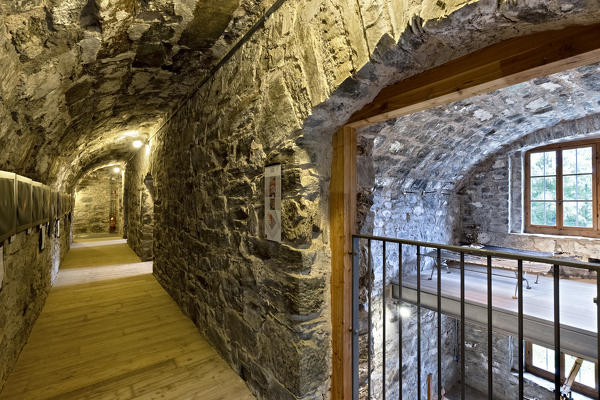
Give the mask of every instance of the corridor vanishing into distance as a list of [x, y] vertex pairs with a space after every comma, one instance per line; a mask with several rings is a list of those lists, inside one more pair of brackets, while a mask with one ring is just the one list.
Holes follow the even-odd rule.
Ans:
[[152, 262], [141, 262], [123, 239], [102, 237], [94, 239], [76, 241], [61, 266], [58, 277], [25, 347], [0, 396], [1, 400], [54, 399], [199, 399], [204, 400], [253, 399], [243, 380], [238, 376], [204, 339], [192, 322], [184, 316], [175, 303], [152, 276]]

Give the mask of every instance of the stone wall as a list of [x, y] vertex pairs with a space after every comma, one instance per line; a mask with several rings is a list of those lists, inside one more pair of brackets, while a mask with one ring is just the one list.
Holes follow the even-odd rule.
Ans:
[[58, 272], [59, 265], [68, 251], [71, 243], [71, 230], [68, 215], [61, 219], [60, 237], [56, 237], [53, 223], [46, 240], [45, 250], [39, 250], [40, 233], [38, 227], [32, 228], [31, 233], [22, 232], [15, 235], [12, 241], [7, 241], [2, 244], [4, 256], [4, 276], [0, 291], [0, 358], [0, 392], [20, 353], [27, 341], [32, 328], [43, 307], [52, 282], [55, 278]]
[[[462, 241], [550, 252], [564, 252], [571, 256], [575, 256], [585, 261], [590, 257], [597, 258], [597, 251], [600, 240], [592, 238], [531, 234], [524, 232], [523, 219], [523, 190], [524, 174], [523, 167], [525, 151], [530, 148], [560, 141], [576, 140], [583, 138], [597, 137], [600, 133], [600, 117], [593, 115], [588, 117], [562, 122], [549, 128], [536, 131], [507, 146], [500, 151], [489, 156], [487, 160], [475, 168], [460, 190], [461, 206]], [[570, 268], [562, 268], [565, 274], [579, 276], [590, 275], [587, 271]]]
[[[596, 13], [580, 5], [563, 9], [559, 2], [527, 4], [510, 2], [473, 2], [467, 6], [463, 1], [406, 3], [399, 1], [372, 3], [345, 1], [327, 2], [302, 0], [285, 2], [241, 47], [169, 118], [153, 138], [148, 171], [135, 172], [136, 177], [151, 173], [155, 183], [154, 218], [156, 226], [154, 240], [155, 276], [220, 353], [246, 381], [259, 398], [304, 399], [328, 398], [331, 353], [329, 224], [328, 195], [331, 154], [331, 134], [384, 86], [507, 37], [593, 19]], [[283, 174], [282, 244], [265, 241], [263, 229], [263, 166], [281, 162]], [[449, 227], [441, 225], [430, 237], [444, 239]], [[455, 207], [441, 195], [431, 204]], [[410, 207], [426, 202], [419, 191]], [[443, 215], [433, 215], [432, 225], [447, 218]], [[414, 235], [425, 228], [413, 220]]]
[[128, 244], [143, 261], [147, 261], [153, 259], [154, 202], [150, 191], [145, 183], [147, 181], [149, 164], [149, 153], [145, 148], [130, 161], [125, 169], [124, 186], [124, 196], [125, 208], [127, 211], [125, 219], [125, 231]]
[[116, 219], [116, 233], [123, 233], [122, 174], [113, 172], [114, 167], [107, 167], [92, 172], [85, 176], [77, 185], [75, 191], [75, 205], [73, 217], [73, 232], [76, 236], [78, 234], [99, 233], [108, 233], [110, 226], [110, 218], [114, 216]]

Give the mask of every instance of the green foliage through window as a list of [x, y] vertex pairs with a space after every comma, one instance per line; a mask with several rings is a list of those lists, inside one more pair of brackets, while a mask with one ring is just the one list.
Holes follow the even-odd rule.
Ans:
[[[570, 149], [559, 149], [550, 151], [534, 152], [529, 154], [529, 165], [530, 221], [532, 225], [552, 227], [594, 228], [594, 147], [588, 145]], [[557, 179], [562, 185], [562, 193], [558, 193]], [[557, 212], [562, 212], [562, 221], [557, 221]], [[557, 167], [562, 159], [562, 171]]]

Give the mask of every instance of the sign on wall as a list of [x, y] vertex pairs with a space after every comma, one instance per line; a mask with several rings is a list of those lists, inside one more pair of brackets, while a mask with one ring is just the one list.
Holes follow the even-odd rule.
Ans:
[[265, 232], [267, 240], [281, 242], [281, 164], [278, 164], [265, 167]]
[[40, 251], [42, 251], [45, 249], [46, 239], [46, 226], [44, 225], [40, 227], [40, 240], [39, 244], [40, 248]]

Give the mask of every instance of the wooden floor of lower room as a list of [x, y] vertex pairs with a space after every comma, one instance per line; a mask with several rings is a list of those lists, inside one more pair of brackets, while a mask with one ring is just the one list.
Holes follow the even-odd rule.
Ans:
[[106, 244], [107, 238], [100, 238], [103, 242], [96, 246], [89, 246], [93, 242], [85, 241], [85, 246], [75, 246], [67, 256], [42, 312], [22, 353], [0, 396], [0, 399], [36, 400], [41, 399], [199, 399], [203, 400], [254, 399], [244, 382], [226, 363], [204, 339], [190, 320], [184, 316], [175, 303], [152, 276], [152, 263], [142, 263], [122, 240]]

